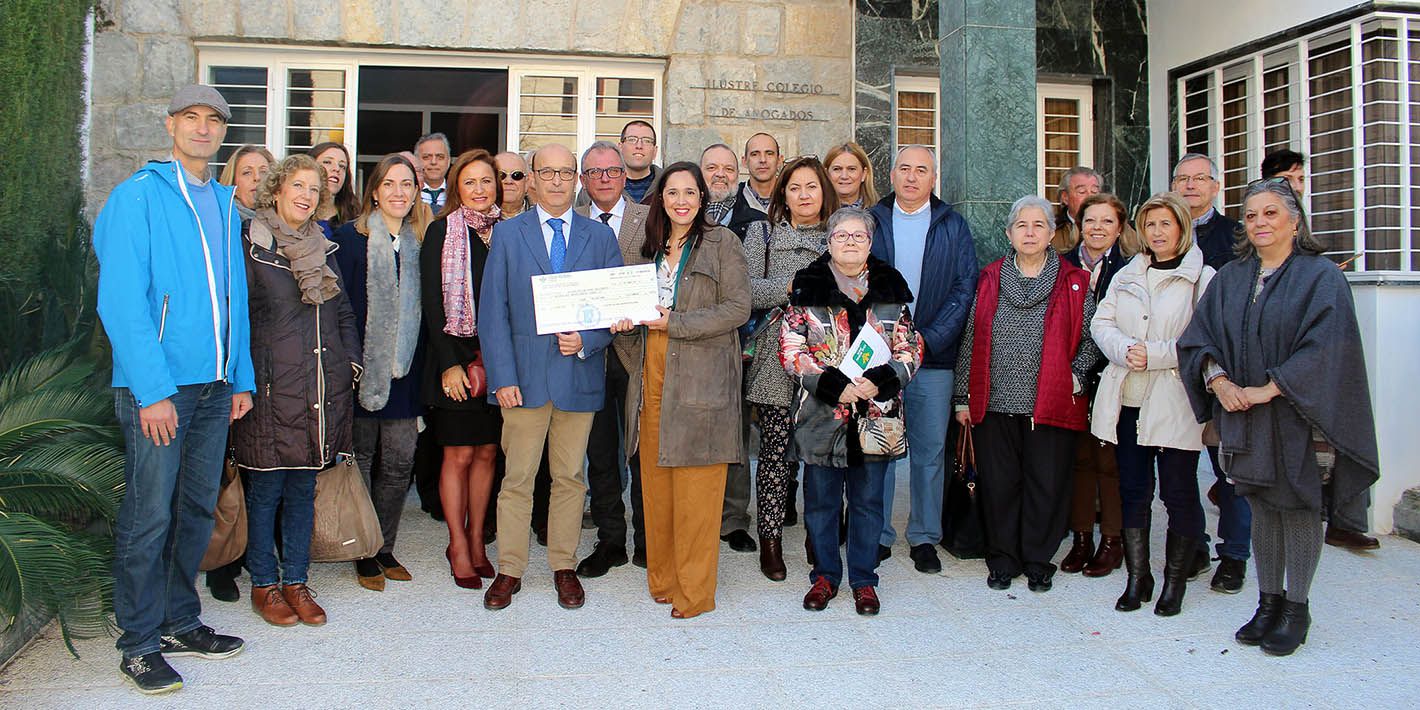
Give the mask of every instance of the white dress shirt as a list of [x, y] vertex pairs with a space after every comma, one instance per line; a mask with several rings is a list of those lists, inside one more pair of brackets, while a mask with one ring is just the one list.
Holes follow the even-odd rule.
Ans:
[[594, 202], [590, 205], [589, 212], [592, 219], [601, 221], [600, 215], [605, 214], [611, 215], [608, 225], [614, 233], [619, 235], [626, 204], [626, 199], [624, 193], [613, 206], [609, 212], [604, 212]]
[[570, 251], [571, 235], [572, 211], [570, 207], [560, 215], [554, 215], [546, 211], [542, 206], [538, 205], [536, 210], [545, 246], [550, 258], [551, 252], [551, 247], [554, 234], [552, 227], [548, 223], [548, 219], [557, 218], [563, 220], [562, 234]]

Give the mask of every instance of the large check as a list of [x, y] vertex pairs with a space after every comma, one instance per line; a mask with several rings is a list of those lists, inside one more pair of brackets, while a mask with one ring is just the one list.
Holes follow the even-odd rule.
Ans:
[[532, 287], [537, 331], [539, 335], [610, 327], [616, 321], [629, 318], [636, 323], [659, 318], [656, 267], [653, 263], [639, 265], [532, 276]]

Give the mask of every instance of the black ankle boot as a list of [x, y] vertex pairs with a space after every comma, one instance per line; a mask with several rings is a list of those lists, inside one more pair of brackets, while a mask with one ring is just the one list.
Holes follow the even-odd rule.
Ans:
[[1309, 606], [1308, 602], [1294, 602], [1284, 599], [1277, 621], [1273, 627], [1262, 640], [1261, 645], [1264, 652], [1274, 656], [1284, 656], [1292, 654], [1301, 644], [1305, 643], [1310, 626]]
[[1163, 586], [1154, 610], [1155, 614], [1161, 616], [1172, 616], [1180, 613], [1188, 579], [1193, 570], [1194, 558], [1198, 548], [1198, 541], [1169, 532], [1166, 538], [1166, 559]]
[[1149, 567], [1149, 528], [1127, 528], [1122, 531], [1124, 559], [1127, 572], [1126, 589], [1116, 603], [1116, 611], [1134, 611], [1140, 608], [1141, 604], [1152, 600], [1154, 587], [1154, 580]]
[[1252, 646], [1259, 645], [1267, 634], [1275, 627], [1282, 608], [1284, 597], [1280, 594], [1260, 593], [1258, 608], [1250, 621], [1235, 633], [1235, 639], [1242, 644]]

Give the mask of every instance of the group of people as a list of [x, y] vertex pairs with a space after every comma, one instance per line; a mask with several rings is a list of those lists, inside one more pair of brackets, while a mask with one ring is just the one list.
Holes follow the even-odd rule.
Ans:
[[[126, 492], [116, 534], [115, 599], [122, 673], [145, 693], [181, 687], [165, 655], [233, 656], [244, 643], [201, 624], [194, 582], [211, 530], [222, 461], [229, 448], [245, 479], [249, 542], [244, 559], [208, 574], [214, 597], [237, 600], [236, 574], [249, 569], [253, 610], [275, 626], [326, 622], [307, 583], [317, 475], [352, 459], [364, 477], [385, 545], [354, 565], [359, 584], [375, 591], [413, 576], [393, 555], [422, 429], [437, 448], [439, 514], [448, 526], [447, 558], [454, 585], [484, 591], [486, 609], [506, 609], [523, 586], [532, 532], [544, 543], [559, 605], [581, 608], [587, 579], [632, 561], [646, 568], [649, 597], [683, 619], [714, 610], [720, 545], [758, 553], [764, 576], [786, 579], [782, 534], [801, 486], [810, 572], [803, 607], [824, 610], [847, 578], [858, 614], [879, 613], [877, 565], [892, 554], [895, 463], [907, 456], [911, 504], [904, 533], [915, 570], [938, 573], [950, 427], [966, 428], [975, 453], [990, 588], [1007, 589], [1022, 574], [1033, 592], [1049, 591], [1056, 569], [1101, 577], [1124, 565], [1129, 574], [1116, 608], [1129, 612], [1154, 598], [1148, 537], [1155, 482], [1169, 517], [1157, 614], [1179, 614], [1187, 580], [1211, 568], [1196, 469], [1208, 444], [1222, 518], [1215, 590], [1239, 592], [1250, 548], [1256, 553], [1260, 606], [1237, 640], [1286, 655], [1306, 639], [1309, 589], [1322, 541], [1362, 548], [1377, 455], [1359, 336], [1347, 281], [1311, 236], [1300, 198], [1301, 155], [1268, 158], [1275, 173], [1246, 187], [1241, 226], [1216, 210], [1220, 176], [1207, 156], [1187, 154], [1174, 166], [1172, 191], [1154, 195], [1131, 215], [1091, 168], [1072, 168], [1061, 182], [1058, 206], [1033, 194], [1014, 202], [1005, 225], [1009, 253], [981, 269], [968, 222], [936, 194], [938, 155], [921, 145], [899, 149], [889, 177], [893, 192], [878, 200], [868, 154], [852, 142], [786, 162], [772, 134], [754, 134], [739, 154], [725, 143], [705, 147], [698, 161], [658, 166], [655, 127], [638, 120], [580, 154], [551, 143], [525, 156], [474, 149], [455, 156], [441, 133], [378, 161], [357, 192], [348, 149], [332, 142], [278, 160], [259, 145], [239, 148], [216, 181], [208, 175], [232, 112], [218, 90], [199, 84], [178, 90], [168, 108], [172, 158], [150, 162], [113, 191], [95, 223], [100, 315], [113, 347], [116, 410], [127, 441]], [[579, 331], [538, 334], [532, 284], [537, 275], [654, 264], [657, 317]], [[585, 502], [599, 533], [592, 554], [576, 560]], [[632, 554], [628, 555], [624, 486], [631, 485]], [[751, 478], [757, 506], [757, 540], [748, 534]], [[759, 427], [757, 466], [750, 476], [750, 425]], [[1059, 566], [1052, 562], [1068, 530], [1075, 540]]]

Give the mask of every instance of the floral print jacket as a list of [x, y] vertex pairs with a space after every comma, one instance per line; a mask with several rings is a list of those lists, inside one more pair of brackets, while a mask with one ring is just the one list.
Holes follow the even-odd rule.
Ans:
[[[886, 262], [871, 257], [868, 263], [868, 288], [860, 301], [855, 303], [839, 290], [825, 255], [795, 275], [790, 303], [781, 325], [780, 359], [787, 373], [798, 382], [795, 438], [802, 458], [809, 464], [842, 468], [881, 458], [862, 454], [855, 418], [903, 418], [901, 392], [922, 364], [923, 346], [913, 327], [908, 304], [913, 298], [902, 276]], [[838, 399], [851, 380], [837, 367], [863, 326], [874, 328], [890, 346], [891, 356], [889, 363], [868, 369], [863, 376], [878, 387], [878, 396], [873, 400], [844, 405]]]

